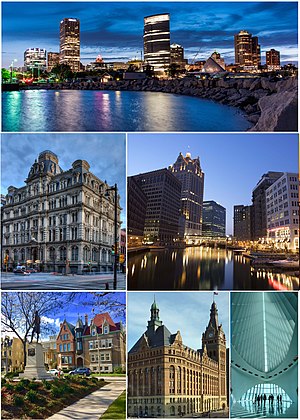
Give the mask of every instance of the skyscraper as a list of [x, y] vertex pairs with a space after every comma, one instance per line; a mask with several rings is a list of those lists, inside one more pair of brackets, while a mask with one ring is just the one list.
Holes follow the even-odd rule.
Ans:
[[278, 70], [280, 69], [280, 52], [274, 49], [270, 49], [269, 51], [266, 51], [266, 64], [269, 71]]
[[170, 17], [168, 13], [156, 15], [149, 16], [144, 18], [144, 59], [145, 63], [150, 65], [154, 67], [154, 72], [163, 72], [170, 64]]
[[66, 64], [70, 66], [72, 71], [77, 72], [80, 70], [80, 22], [78, 19], [70, 18], [64, 18], [60, 23], [60, 64]]
[[245, 68], [257, 68], [260, 64], [260, 46], [258, 43], [258, 37], [253, 37], [248, 31], [242, 30], [238, 34], [234, 35], [235, 53], [235, 63]]
[[169, 167], [170, 170], [181, 183], [181, 209], [182, 213], [185, 217], [185, 230], [184, 232], [185, 236], [196, 235], [201, 235], [202, 231], [202, 213], [203, 203], [204, 181], [204, 174], [201, 168], [199, 157], [192, 159], [190, 153], [187, 153], [185, 157], [180, 153], [175, 163]]
[[226, 234], [226, 209], [218, 203], [212, 200], [210, 201], [203, 201], [203, 218], [202, 231], [202, 235], [206, 237], [215, 237], [213, 238], [221, 237], [225, 238]]
[[248, 241], [252, 240], [253, 236], [252, 229], [253, 231], [253, 206], [235, 205], [234, 208], [234, 236], [237, 240], [244, 241]]
[[37, 72], [41, 71], [46, 70], [46, 51], [45, 49], [37, 48], [28, 48], [24, 53], [24, 66], [26, 70], [37, 70]]

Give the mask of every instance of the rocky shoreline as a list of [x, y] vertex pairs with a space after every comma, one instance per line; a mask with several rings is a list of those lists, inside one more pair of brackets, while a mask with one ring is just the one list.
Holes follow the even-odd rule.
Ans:
[[105, 90], [146, 91], [168, 93], [186, 95], [213, 100], [220, 103], [239, 108], [246, 114], [246, 117], [253, 126], [248, 131], [298, 131], [298, 85], [296, 76], [274, 82], [265, 77], [260, 78], [208, 79], [204, 80], [191, 78], [164, 80], [153, 79], [112, 81], [104, 83], [96, 81], [85, 81], [66, 83], [56, 83], [41, 87], [45, 89]]

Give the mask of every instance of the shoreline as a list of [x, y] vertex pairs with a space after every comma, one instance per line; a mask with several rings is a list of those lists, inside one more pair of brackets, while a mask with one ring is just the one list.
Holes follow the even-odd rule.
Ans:
[[242, 112], [245, 119], [252, 125], [246, 132], [283, 131], [298, 131], [298, 85], [296, 76], [274, 82], [266, 78], [213, 79], [202, 80], [190, 78], [161, 80], [153, 79], [112, 81], [103, 83], [95, 80], [55, 83], [42, 85], [18, 86], [18, 90], [83, 90], [106, 91], [127, 91], [156, 92], [173, 94], [194, 97], [201, 99], [205, 99], [236, 108]]

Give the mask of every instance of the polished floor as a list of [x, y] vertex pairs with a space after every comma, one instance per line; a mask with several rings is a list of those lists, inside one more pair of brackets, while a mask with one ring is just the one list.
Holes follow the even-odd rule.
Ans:
[[250, 401], [244, 401], [243, 403], [237, 402], [231, 405], [230, 416], [232, 418], [275, 418], [273, 417], [282, 418], [298, 418], [298, 411], [297, 404], [283, 403], [281, 406], [276, 403], [270, 406], [268, 402], [264, 405], [259, 406], [254, 404]]

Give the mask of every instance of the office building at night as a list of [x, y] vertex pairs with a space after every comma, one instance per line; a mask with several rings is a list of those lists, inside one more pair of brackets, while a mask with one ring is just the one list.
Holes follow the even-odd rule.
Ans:
[[242, 205], [234, 205], [234, 238], [239, 241], [249, 241], [253, 239], [253, 231], [252, 233], [253, 225], [253, 205], [246, 206]]
[[270, 49], [269, 51], [266, 51], [266, 63], [268, 70], [269, 71], [280, 70], [280, 52], [274, 49]]
[[[47, 149], [40, 154], [31, 167], [25, 181], [26, 185], [20, 188], [9, 186], [6, 198], [6, 204], [1, 207], [2, 227], [3, 236], [2, 241], [2, 261], [6, 260], [10, 269], [20, 265], [37, 268], [42, 271], [53, 271], [63, 273], [81, 273], [87, 271], [111, 271], [113, 267], [112, 247], [114, 243], [114, 216], [115, 204], [114, 193], [107, 183], [102, 181], [90, 171], [90, 164], [84, 160], [77, 160], [73, 163], [71, 168], [65, 171], [60, 167], [57, 155]], [[118, 231], [120, 227], [120, 207], [118, 198], [117, 206], [118, 220]]]
[[[202, 349], [195, 350], [184, 344], [180, 331], [172, 334], [160, 319], [158, 306], [154, 299], [150, 311], [151, 315], [146, 331], [134, 345], [128, 353], [128, 417], [187, 417], [191, 418], [195, 414], [227, 408], [226, 359], [226, 338], [222, 327], [218, 321], [218, 310], [215, 301], [211, 305], [209, 321], [205, 331], [202, 335]], [[189, 329], [189, 323], [187, 319], [186, 328]]]
[[226, 210], [223, 206], [216, 202], [211, 200], [212, 201], [203, 201], [203, 217], [202, 232], [202, 236], [206, 237], [215, 238], [224, 238], [226, 235]]
[[80, 22], [78, 19], [70, 18], [64, 18], [60, 23], [60, 64], [64, 64], [69, 65], [72, 71], [76, 72], [80, 71]]
[[156, 73], [163, 73], [167, 69], [170, 64], [170, 16], [168, 13], [155, 15], [144, 17], [144, 58], [145, 64], [148, 64], [153, 67]]
[[281, 172], [274, 172], [270, 171], [263, 175], [255, 187], [252, 192], [253, 216], [253, 239], [258, 240], [267, 237], [267, 219], [266, 196], [266, 190], [279, 178], [284, 174]]
[[184, 49], [181, 45], [173, 43], [170, 47], [170, 64], [174, 64], [178, 65], [180, 69], [184, 69], [187, 64], [188, 60], [186, 59], [184, 59]]
[[184, 157], [182, 153], [180, 153], [175, 163], [168, 168], [172, 173], [181, 183], [181, 213], [185, 218], [184, 237], [190, 236], [201, 235], [202, 231], [202, 217], [203, 205], [204, 183], [204, 174], [201, 168], [199, 157], [192, 159], [190, 153], [187, 153]]
[[253, 37], [248, 31], [242, 30], [238, 34], [234, 35], [235, 57], [235, 64], [237, 64], [244, 68], [244, 70], [253, 70], [257, 69], [261, 62], [260, 46], [258, 43], [258, 37]]
[[[179, 237], [180, 200], [181, 194], [181, 183], [167, 168], [157, 170], [133, 176], [134, 180], [145, 195], [147, 199], [146, 213], [144, 231], [144, 241], [147, 243], [162, 244], [173, 244]], [[133, 217], [129, 214], [129, 218]]]
[[266, 189], [267, 224], [267, 235], [268, 243], [274, 244], [275, 248], [284, 250], [299, 251], [299, 182], [297, 173], [284, 173], [281, 177], [276, 180], [270, 187]]
[[47, 70], [50, 72], [55, 66], [59, 65], [60, 61], [60, 53], [56, 52], [48, 52], [47, 57]]
[[144, 231], [146, 215], [147, 205], [147, 197], [143, 191], [133, 177], [127, 177], [127, 193], [128, 201], [127, 199], [128, 219], [128, 237], [127, 239], [129, 247], [134, 246], [138, 246], [142, 245], [144, 237]]
[[24, 53], [24, 66], [26, 71], [37, 71], [35, 72], [45, 71], [47, 67], [46, 61], [47, 55], [47, 53], [45, 49], [37, 48], [28, 48]]

